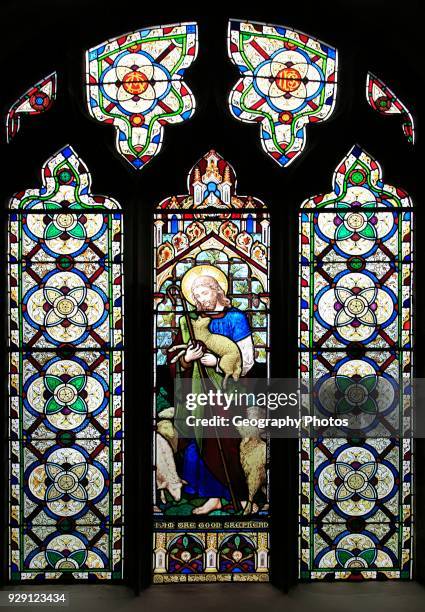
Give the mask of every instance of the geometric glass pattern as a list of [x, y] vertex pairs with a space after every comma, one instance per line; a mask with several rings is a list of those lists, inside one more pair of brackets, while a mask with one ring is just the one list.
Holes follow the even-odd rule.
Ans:
[[253, 22], [231, 20], [229, 24], [228, 43], [228, 55], [243, 76], [230, 92], [229, 105], [231, 114], [240, 121], [259, 124], [262, 147], [280, 166], [288, 166], [303, 151], [306, 140], [306, 128], [308, 124], [322, 122], [329, 118], [334, 109], [337, 85], [337, 50], [313, 37], [283, 26], [271, 25]]
[[85, 85], [89, 115], [98, 121], [113, 125], [116, 130], [116, 149], [136, 169], [140, 169], [160, 152], [163, 140], [164, 126], [185, 121], [193, 115], [195, 108], [195, 98], [183, 79], [184, 72], [196, 58], [198, 42], [196, 22], [144, 28], [106, 41], [86, 51], [86, 81]]
[[154, 277], [154, 398], [153, 414], [155, 486], [154, 493], [154, 582], [268, 581], [268, 504], [267, 443], [259, 437], [243, 438], [203, 438], [195, 433], [192, 440], [179, 436], [178, 425], [181, 406], [173, 400], [174, 380], [189, 377], [194, 390], [206, 378], [217, 388], [221, 388], [224, 374], [212, 349], [203, 355], [189, 355], [189, 330], [192, 325], [196, 339], [196, 321], [208, 316], [210, 333], [225, 336], [238, 347], [241, 358], [241, 376], [260, 378], [269, 376], [269, 218], [266, 206], [256, 197], [237, 195], [235, 170], [216, 151], [210, 151], [189, 171], [188, 194], [168, 197], [159, 204], [154, 219], [155, 270]]
[[7, 144], [12, 140], [20, 128], [20, 119], [21, 114], [34, 115], [40, 114], [50, 109], [52, 104], [56, 98], [57, 88], [57, 73], [53, 72], [32, 86], [21, 96], [16, 100], [9, 110], [6, 120]]
[[117, 201], [107, 197], [90, 195], [91, 177], [86, 166], [68, 144], [46, 162], [42, 170], [42, 188], [19, 192], [9, 203], [9, 347], [10, 547], [10, 577], [11, 581], [73, 579], [100, 580], [122, 578], [123, 509], [123, 318], [121, 209]]
[[[301, 440], [300, 451], [300, 577], [306, 579], [372, 579], [409, 578], [411, 573], [412, 529], [412, 439], [394, 435], [394, 416], [401, 420], [409, 407], [409, 397], [404, 385], [411, 375], [412, 227], [412, 202], [402, 189], [384, 184], [379, 163], [359, 147], [355, 145], [334, 171], [333, 191], [305, 200], [300, 211], [299, 377], [304, 385], [314, 386], [319, 403], [333, 388], [338, 399], [337, 408], [343, 412], [355, 406], [359, 416], [358, 427], [368, 429], [378, 420], [389, 428], [377, 437], [358, 436], [348, 428], [346, 438], [319, 437]], [[375, 388], [378, 384], [382, 392], [378, 395]]]
[[414, 144], [415, 140], [414, 120], [412, 115], [401, 101], [383, 81], [368, 71], [366, 85], [366, 98], [370, 106], [377, 112], [383, 115], [388, 116], [400, 113], [402, 121], [402, 130], [409, 143]]

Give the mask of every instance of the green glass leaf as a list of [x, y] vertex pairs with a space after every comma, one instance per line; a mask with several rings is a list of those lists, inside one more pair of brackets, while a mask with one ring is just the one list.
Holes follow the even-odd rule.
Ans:
[[336, 552], [336, 557], [337, 561], [341, 566], [345, 566], [345, 565], [348, 561], [354, 557], [354, 556], [350, 551], [343, 549], [337, 549]]
[[347, 376], [343, 375], [337, 375], [336, 378], [336, 385], [338, 389], [342, 392], [344, 392], [354, 383], [353, 379]]
[[234, 542], [235, 540], [235, 545], [238, 549], [241, 541], [241, 540], [239, 536], [236, 536]]
[[68, 384], [74, 387], [77, 391], [81, 391], [85, 386], [86, 382], [86, 376], [84, 375], [78, 375], [71, 378], [68, 382]]
[[343, 398], [337, 402], [336, 408], [336, 412], [340, 414], [344, 414], [352, 411], [352, 405], [348, 403], [345, 399], [346, 398]]
[[87, 413], [87, 407], [85, 402], [81, 397], [77, 397], [75, 401], [71, 404], [69, 406], [72, 411], [76, 413], [83, 414]]
[[368, 414], [373, 414], [377, 411], [376, 404], [374, 400], [370, 398], [369, 398], [364, 402], [360, 405], [360, 407], [361, 411]]
[[50, 240], [55, 238], [59, 236], [63, 233], [63, 230], [59, 229], [54, 223], [50, 223], [45, 230], [45, 236], [44, 236], [46, 240]]
[[51, 397], [46, 403], [45, 408], [45, 413], [49, 415], [57, 413], [61, 411], [63, 407], [59, 404], [58, 404], [54, 398], [55, 397]]
[[184, 536], [182, 542], [183, 542], [183, 546], [186, 548], [188, 547], [188, 543], [189, 543], [187, 536]]
[[79, 550], [72, 552], [69, 556], [69, 558], [73, 559], [77, 563], [80, 568], [85, 561], [87, 556], [87, 552], [84, 550]]
[[46, 375], [48, 376], [45, 376], [45, 384], [48, 390], [53, 393], [57, 387], [63, 383], [61, 379], [55, 376], [50, 375]]
[[46, 558], [49, 564], [53, 567], [55, 567], [58, 562], [59, 561], [63, 559], [65, 557], [60, 552], [52, 550], [46, 550]]
[[358, 554], [359, 558], [363, 559], [368, 565], [369, 566], [374, 563], [377, 553], [376, 549], [372, 548], [365, 550]]
[[348, 238], [352, 236], [353, 232], [348, 229], [344, 224], [341, 224], [338, 228], [335, 236], [336, 240], [343, 240]]
[[375, 239], [375, 231], [372, 225], [368, 223], [363, 229], [358, 232], [363, 238], [370, 239]]
[[79, 223], [77, 223], [75, 227], [69, 230], [68, 229], [68, 234], [75, 238], [80, 239], [85, 239], [86, 235], [86, 233], [84, 227]]
[[377, 383], [377, 376], [373, 374], [362, 377], [359, 381], [359, 384], [363, 386], [366, 390], [370, 392], [376, 387]]

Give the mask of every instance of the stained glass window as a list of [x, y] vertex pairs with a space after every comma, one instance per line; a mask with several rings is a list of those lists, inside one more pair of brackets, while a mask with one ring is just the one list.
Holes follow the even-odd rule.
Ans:
[[15, 136], [20, 128], [21, 115], [37, 115], [49, 110], [56, 98], [57, 86], [57, 73], [53, 72], [42, 79], [32, 86], [13, 103], [7, 115], [6, 122], [7, 142], [9, 143]]
[[48, 160], [42, 169], [42, 188], [19, 192], [9, 203], [9, 342], [10, 360], [9, 383], [10, 447], [10, 577], [12, 581], [64, 579], [71, 576], [76, 579], [120, 579], [122, 575], [123, 510], [122, 504], [123, 452], [123, 361], [122, 246], [120, 205], [111, 198], [90, 195], [91, 178], [87, 167], [70, 146], [66, 146]]
[[[154, 284], [154, 368], [155, 372], [154, 431], [155, 466], [154, 539], [154, 581], [158, 583], [188, 581], [256, 581], [268, 579], [268, 520], [267, 445], [262, 439], [221, 439], [221, 446], [216, 439], [179, 439], [175, 426], [178, 408], [173, 402], [173, 380], [189, 375], [194, 386], [203, 374], [198, 355], [192, 359], [187, 352], [189, 326], [206, 312], [214, 311], [208, 324], [210, 331], [230, 338], [238, 346], [242, 359], [242, 376], [267, 377], [269, 365], [269, 219], [266, 207], [258, 198], [236, 194], [236, 175], [230, 164], [214, 151], [210, 151], [192, 169], [188, 178], [188, 194], [168, 197], [158, 206], [154, 221], [155, 267]], [[209, 354], [210, 363], [204, 365], [206, 377], [219, 385], [223, 378], [214, 353]]]
[[162, 145], [164, 126], [185, 121], [193, 115], [195, 108], [194, 96], [183, 79], [184, 72], [196, 58], [198, 41], [197, 36], [197, 26], [194, 22], [145, 28], [106, 41], [86, 51], [86, 90], [88, 109], [91, 116], [101, 122], [114, 125], [116, 129], [116, 149], [136, 169], [140, 169], [159, 153]]
[[[382, 415], [382, 424], [389, 428], [379, 437], [353, 436], [345, 438], [321, 437], [303, 440], [301, 445], [300, 536], [300, 577], [310, 579], [362, 579], [409, 578], [411, 574], [412, 520], [411, 490], [412, 468], [411, 440], [391, 435], [392, 406], [401, 419], [408, 398], [404, 396], [404, 379], [411, 376], [411, 352], [412, 204], [408, 195], [401, 189], [384, 183], [378, 162], [356, 145], [334, 171], [333, 192], [304, 201], [300, 213], [300, 376], [305, 385], [313, 384], [318, 403], [332, 387], [342, 413], [350, 404], [362, 427], [371, 427]], [[383, 407], [388, 411], [381, 415], [381, 397], [391, 398]], [[374, 388], [379, 384], [383, 392], [377, 395]]]
[[322, 122], [329, 118], [334, 109], [337, 85], [337, 50], [311, 36], [284, 26], [272, 25], [255, 22], [231, 20], [229, 24], [228, 49], [229, 57], [243, 75], [230, 92], [229, 105], [232, 115], [241, 121], [259, 124], [262, 147], [280, 166], [288, 166], [304, 149], [306, 137], [306, 126], [310, 123]]
[[383, 81], [368, 71], [366, 85], [366, 97], [369, 104], [375, 111], [385, 116], [389, 116], [397, 114], [401, 115], [403, 132], [409, 143], [414, 144], [415, 140], [415, 133], [413, 116], [402, 102]]

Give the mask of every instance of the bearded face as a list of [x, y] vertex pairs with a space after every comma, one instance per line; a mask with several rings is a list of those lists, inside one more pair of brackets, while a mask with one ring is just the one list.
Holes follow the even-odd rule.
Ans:
[[217, 291], [214, 289], [206, 285], [199, 285], [194, 287], [192, 291], [193, 295], [198, 311], [206, 311], [211, 312], [215, 310], [217, 305], [218, 299]]
[[211, 312], [222, 311], [223, 308], [230, 307], [231, 303], [224, 293], [222, 288], [216, 279], [206, 275], [200, 275], [193, 283], [191, 291], [196, 307], [199, 312]]

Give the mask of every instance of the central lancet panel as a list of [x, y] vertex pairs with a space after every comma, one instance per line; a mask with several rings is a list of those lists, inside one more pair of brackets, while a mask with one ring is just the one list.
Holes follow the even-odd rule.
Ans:
[[255, 197], [236, 195], [236, 174], [230, 164], [214, 151], [210, 151], [192, 169], [188, 178], [188, 195], [167, 197], [158, 207], [154, 220], [155, 269], [154, 280], [154, 463], [155, 476], [154, 497], [154, 581], [158, 583], [193, 581], [268, 581], [269, 515], [267, 466], [268, 448], [261, 438], [204, 439], [196, 434], [193, 439], [180, 437], [176, 428], [179, 406], [174, 401], [174, 384], [178, 379], [189, 378], [194, 388], [204, 374], [217, 389], [222, 385], [225, 374], [220, 367], [220, 361], [211, 349], [197, 351], [190, 348], [190, 328], [203, 318], [209, 316], [208, 331], [227, 338], [240, 354], [241, 377], [267, 378], [269, 369], [269, 217], [265, 204]]

